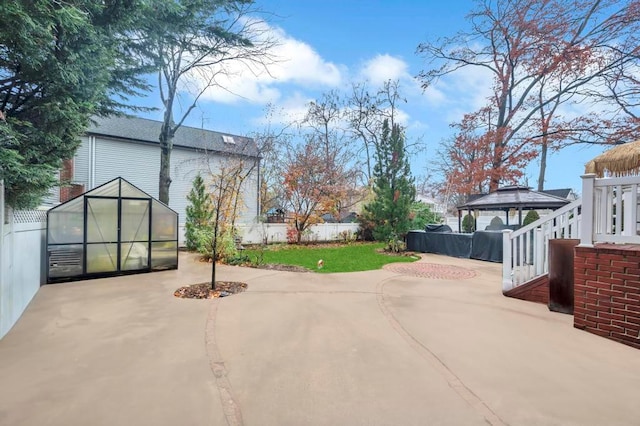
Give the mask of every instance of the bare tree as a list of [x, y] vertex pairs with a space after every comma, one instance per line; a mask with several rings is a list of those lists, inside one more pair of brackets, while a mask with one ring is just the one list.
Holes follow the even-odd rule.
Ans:
[[[364, 154], [366, 184], [370, 184], [373, 176], [374, 154], [379, 147], [382, 133], [383, 121], [388, 120], [390, 128], [398, 124], [399, 106], [407, 100], [400, 94], [400, 85], [398, 81], [389, 80], [384, 83], [382, 87], [373, 93], [367, 83], [354, 83], [351, 87], [351, 92], [346, 102], [348, 127], [353, 139], [362, 142], [361, 150]], [[412, 149], [411, 143], [407, 148]]]
[[[506, 160], [505, 153], [517, 154], [521, 150], [529, 150], [535, 130], [531, 125], [543, 109], [550, 111], [550, 106], [607, 77], [612, 77], [620, 67], [625, 68], [637, 59], [640, 24], [640, 4], [638, 0], [623, 2], [608, 0], [588, 0], [577, 2], [558, 0], [485, 0], [477, 2], [478, 8], [470, 14], [471, 31], [458, 33], [455, 37], [420, 44], [418, 50], [433, 67], [419, 74], [425, 89], [439, 78], [465, 67], [474, 67], [488, 70], [493, 77], [492, 92], [486, 106], [494, 110], [492, 115], [494, 136], [490, 142], [493, 150], [490, 189], [496, 189], [501, 180], [500, 169]], [[557, 75], [562, 70], [572, 70], [563, 74], [564, 84], [556, 91], [539, 92], [539, 87], [544, 77]], [[541, 92], [544, 96], [542, 101], [535, 99]]]
[[255, 12], [252, 0], [202, 0], [186, 3], [163, 0], [157, 2], [156, 12], [171, 17], [160, 21], [166, 24], [161, 28], [156, 28], [149, 42], [149, 48], [158, 64], [158, 87], [163, 107], [163, 122], [159, 138], [161, 153], [161, 161], [159, 179], [159, 199], [167, 205], [169, 201], [170, 173], [170, 162], [174, 135], [195, 107], [203, 94], [214, 87], [224, 88], [224, 79], [241, 70], [251, 72], [267, 72], [267, 65], [273, 61], [272, 49], [275, 44], [263, 22], [252, 17]]

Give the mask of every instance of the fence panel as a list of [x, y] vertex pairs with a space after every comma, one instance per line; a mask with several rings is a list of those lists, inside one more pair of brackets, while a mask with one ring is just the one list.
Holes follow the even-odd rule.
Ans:
[[25, 211], [18, 211], [6, 210], [2, 204], [3, 199], [0, 199], [0, 208], [3, 213], [1, 218], [0, 247], [0, 339], [6, 334], [20, 317], [44, 281], [46, 275], [44, 271], [45, 255], [46, 211], [37, 210]]

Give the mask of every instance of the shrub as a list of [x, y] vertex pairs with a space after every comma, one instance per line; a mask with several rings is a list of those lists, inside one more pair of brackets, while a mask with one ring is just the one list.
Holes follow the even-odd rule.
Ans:
[[354, 233], [349, 230], [345, 230], [339, 233], [339, 238], [344, 242], [348, 244], [356, 240], [357, 234], [358, 233]]
[[525, 226], [531, 223], [532, 223], [540, 218], [539, 214], [534, 210], [530, 210], [525, 217], [524, 221], [523, 222], [523, 226]]
[[[231, 229], [224, 229], [218, 236], [216, 251], [216, 261], [220, 261], [227, 262], [228, 260], [237, 256], [238, 252], [235, 241], [234, 235]], [[198, 228], [194, 229], [194, 234], [197, 252], [201, 254], [206, 260], [210, 260], [212, 256], [213, 227], [208, 227], [206, 228]]]
[[497, 216], [493, 217], [490, 223], [490, 227], [495, 228], [499, 227], [504, 225], [504, 224], [501, 218]]
[[471, 214], [467, 214], [463, 219], [462, 224], [462, 231], [466, 233], [470, 233], [475, 231], [475, 219]]
[[293, 226], [288, 224], [287, 228], [286, 233], [287, 242], [290, 244], [297, 244], [299, 239], [299, 231]]
[[393, 235], [388, 241], [385, 250], [386, 251], [394, 253], [399, 253], [403, 252], [406, 248], [404, 241], [400, 240], [397, 236]]
[[441, 216], [431, 210], [430, 206], [426, 204], [419, 201], [414, 201], [411, 205], [410, 212], [410, 216], [411, 220], [410, 229], [415, 229], [423, 230], [427, 224], [441, 223]]

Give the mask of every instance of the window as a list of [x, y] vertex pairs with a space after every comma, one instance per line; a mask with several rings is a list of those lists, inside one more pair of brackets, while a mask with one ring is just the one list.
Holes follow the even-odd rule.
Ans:
[[226, 143], [231, 144], [235, 144], [235, 140], [234, 140], [233, 136], [227, 135], [223, 135], [223, 142]]

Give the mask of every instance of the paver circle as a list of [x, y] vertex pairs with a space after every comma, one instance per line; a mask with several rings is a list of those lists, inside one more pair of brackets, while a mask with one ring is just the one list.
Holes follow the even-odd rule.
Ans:
[[391, 263], [384, 266], [383, 269], [398, 273], [405, 275], [418, 276], [416, 277], [435, 279], [452, 279], [450, 280], [467, 279], [472, 278], [476, 276], [476, 271], [466, 268], [457, 266], [431, 263], [416, 262], [414, 263]]

